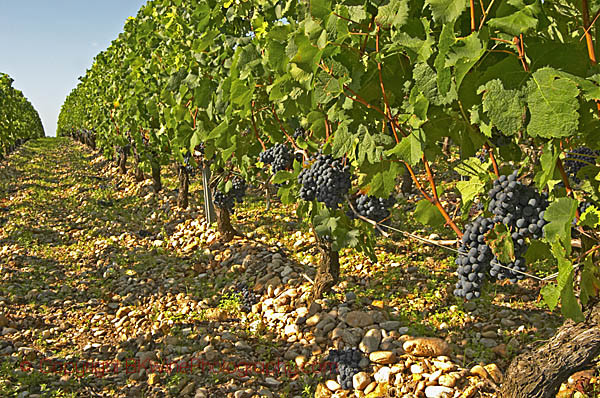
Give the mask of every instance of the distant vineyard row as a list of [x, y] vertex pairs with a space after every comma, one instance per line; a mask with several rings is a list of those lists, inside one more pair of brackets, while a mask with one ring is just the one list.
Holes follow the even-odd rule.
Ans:
[[15, 149], [15, 147], [32, 138], [42, 137], [45, 135], [39, 115], [30, 102], [25, 97], [22, 92], [12, 87], [13, 79], [6, 74], [0, 72], [0, 160]]

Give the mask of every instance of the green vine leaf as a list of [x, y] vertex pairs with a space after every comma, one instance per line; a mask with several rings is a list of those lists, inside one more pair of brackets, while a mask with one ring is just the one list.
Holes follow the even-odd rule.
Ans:
[[533, 74], [527, 86], [527, 102], [531, 116], [527, 129], [528, 134], [534, 137], [553, 138], [558, 138], [570, 136], [576, 133], [579, 125], [579, 103], [577, 99], [579, 92], [577, 85], [574, 81], [569, 79], [562, 73], [552, 68], [542, 68]]
[[432, 203], [427, 200], [423, 199], [418, 202], [415, 209], [414, 214], [415, 219], [419, 222], [424, 225], [428, 225], [434, 227], [444, 225], [445, 220], [436, 207]]

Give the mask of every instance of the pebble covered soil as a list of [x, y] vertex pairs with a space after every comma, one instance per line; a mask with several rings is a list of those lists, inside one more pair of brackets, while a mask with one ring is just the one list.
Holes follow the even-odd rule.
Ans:
[[[131, 175], [119, 175], [114, 163], [65, 138], [29, 141], [0, 166], [0, 397], [289, 397], [494, 397], [512, 357], [550, 337], [562, 321], [557, 312], [550, 312], [538, 301], [540, 284], [530, 281], [492, 286], [479, 299], [466, 303], [451, 294], [456, 282], [454, 256], [450, 252], [392, 235], [389, 239], [379, 238], [376, 264], [351, 249], [341, 252], [342, 280], [327, 297], [309, 305], [308, 298], [318, 256], [309, 227], [295, 216], [294, 209], [275, 202], [267, 212], [263, 198], [255, 191], [246, 203], [237, 207], [232, 223], [249, 238], [238, 237], [224, 245], [216, 232], [203, 223], [200, 181], [192, 180], [189, 209], [176, 208], [176, 173], [163, 167], [165, 190], [153, 194], [150, 179], [137, 184]], [[560, 397], [595, 396], [597, 369], [576, 373], [561, 389]], [[453, 238], [447, 231], [419, 230], [405, 215], [417, 198], [410, 196], [397, 201], [393, 224], [425, 236]]]

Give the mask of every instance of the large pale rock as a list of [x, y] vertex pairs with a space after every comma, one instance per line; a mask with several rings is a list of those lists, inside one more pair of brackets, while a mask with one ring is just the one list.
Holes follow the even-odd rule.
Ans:
[[323, 318], [323, 314], [321, 313], [317, 313], [313, 315], [306, 320], [306, 325], [312, 327], [318, 324], [322, 321]]
[[385, 366], [381, 368], [374, 374], [374, 379], [379, 383], [389, 383], [392, 375], [390, 367]]
[[359, 345], [360, 350], [365, 353], [369, 354], [373, 352], [378, 350], [381, 339], [381, 331], [378, 329], [370, 329], [365, 335]]
[[294, 335], [292, 334], [297, 334], [299, 331], [299, 327], [295, 324], [289, 324], [285, 326], [284, 330], [284, 334], [287, 336]]
[[440, 386], [430, 386], [425, 389], [425, 394], [427, 398], [440, 398], [451, 397], [453, 392], [453, 389], [448, 387]]
[[373, 324], [373, 318], [371, 314], [361, 311], [350, 311], [346, 316], [345, 322], [352, 327], [364, 327]]
[[326, 383], [326, 385], [329, 390], [334, 392], [340, 390], [341, 388], [340, 384], [337, 381], [333, 380], [328, 380]]
[[371, 352], [369, 356], [370, 361], [379, 364], [390, 364], [395, 362], [397, 358], [395, 353], [392, 351], [374, 351], [376, 352]]
[[442, 339], [430, 337], [419, 337], [421, 338], [416, 338], [405, 341], [402, 348], [408, 353], [415, 356], [430, 357], [444, 356], [449, 354], [450, 349], [447, 343]]
[[447, 387], [455, 387], [458, 380], [459, 380], [459, 376], [458, 376], [454, 374], [445, 374], [440, 376], [437, 382], [439, 385]]
[[355, 390], [362, 390], [368, 386], [370, 384], [371, 380], [370, 376], [365, 372], [359, 372], [353, 376], [353, 386]]

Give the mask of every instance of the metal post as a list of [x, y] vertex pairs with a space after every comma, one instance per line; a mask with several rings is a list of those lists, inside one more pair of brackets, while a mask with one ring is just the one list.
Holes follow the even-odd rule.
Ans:
[[204, 204], [206, 221], [210, 225], [216, 222], [216, 215], [213, 202], [212, 192], [210, 188], [210, 182], [211, 174], [209, 165], [203, 163], [202, 168], [203, 185], [204, 197]]

